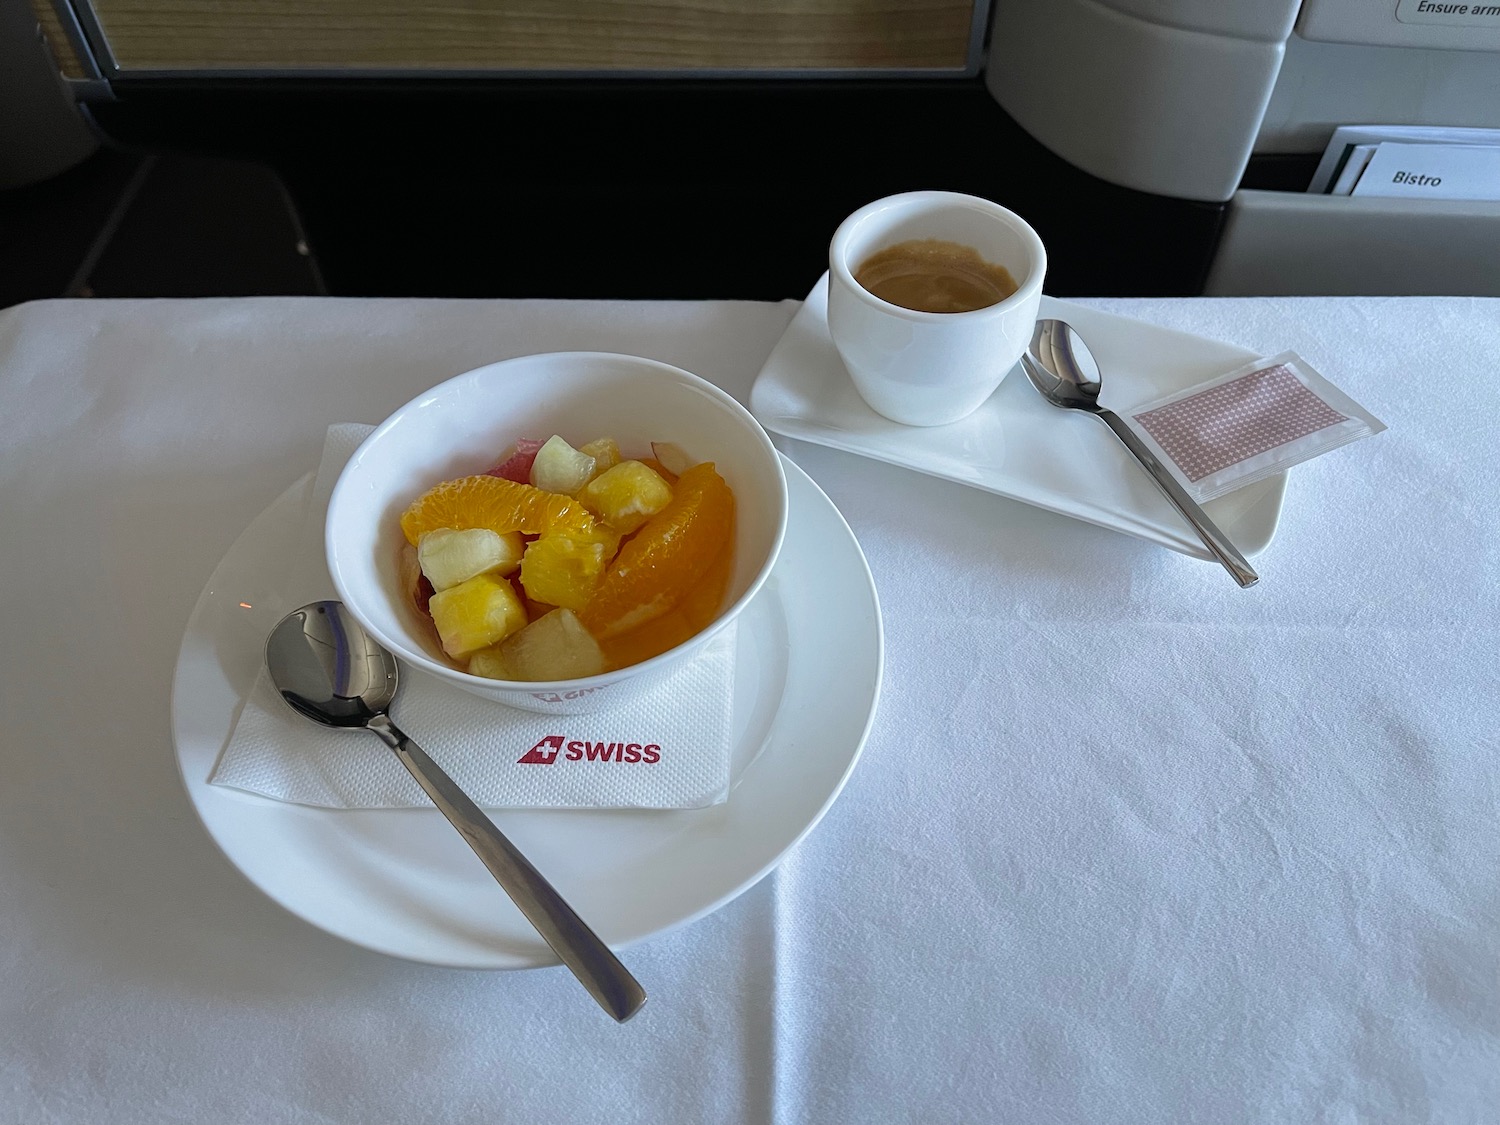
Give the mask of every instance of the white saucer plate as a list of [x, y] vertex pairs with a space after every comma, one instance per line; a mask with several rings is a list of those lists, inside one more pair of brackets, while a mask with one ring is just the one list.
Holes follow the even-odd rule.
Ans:
[[[725, 805], [686, 811], [513, 811], [494, 814], [504, 830], [610, 946], [620, 948], [696, 920], [737, 897], [773, 869], [825, 814], [851, 775], [873, 720], [882, 672], [882, 625], [873, 580], [857, 542], [836, 508], [804, 473], [785, 461], [791, 502], [788, 535], [770, 580], [739, 619], [732, 790]], [[309, 478], [303, 479], [258, 516], [229, 550], [200, 597], [185, 631], [172, 688], [172, 725], [179, 768], [189, 797], [211, 838], [249, 881], [292, 913], [339, 938], [390, 955], [453, 968], [515, 969], [557, 964], [556, 958], [437, 810], [327, 810], [288, 804], [207, 783], [256, 678], [267, 633], [291, 606], [276, 590], [274, 579], [298, 540]], [[442, 746], [425, 747], [440, 763]]]
[[[979, 410], [954, 424], [929, 428], [904, 426], [877, 415], [858, 396], [827, 331], [827, 278], [824, 274], [757, 376], [750, 399], [751, 412], [772, 432], [876, 459], [981, 489], [1144, 539], [1203, 560], [1211, 557], [1191, 529], [1112, 433], [1097, 419], [1053, 408], [1033, 389], [1018, 366]], [[1066, 320], [1083, 335], [1104, 373], [1102, 403], [1120, 413], [1207, 380], [1257, 358], [1254, 353], [1226, 343], [1163, 328], [1043, 296], [1039, 316]], [[1206, 512], [1247, 556], [1263, 551], [1275, 534], [1286, 486], [1284, 472], [1204, 504]]]

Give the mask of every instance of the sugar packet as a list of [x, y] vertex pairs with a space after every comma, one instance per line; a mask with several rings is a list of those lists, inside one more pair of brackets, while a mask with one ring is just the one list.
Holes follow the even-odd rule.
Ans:
[[1293, 351], [1257, 360], [1207, 382], [1133, 409], [1126, 414], [1134, 429], [1195, 500], [1202, 503], [1364, 437], [1381, 432], [1386, 426], [1338, 389]]

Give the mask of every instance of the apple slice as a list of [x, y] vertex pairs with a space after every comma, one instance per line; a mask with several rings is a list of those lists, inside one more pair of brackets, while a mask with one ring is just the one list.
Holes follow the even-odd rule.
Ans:
[[673, 475], [679, 477], [689, 468], [698, 463], [681, 446], [671, 442], [651, 442], [654, 458]]

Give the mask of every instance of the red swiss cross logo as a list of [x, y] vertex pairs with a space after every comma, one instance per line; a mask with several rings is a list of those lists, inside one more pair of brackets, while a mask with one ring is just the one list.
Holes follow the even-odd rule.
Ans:
[[545, 737], [518, 759], [518, 764], [537, 764], [550, 765], [555, 761], [563, 745], [564, 735], [550, 735]]
[[546, 735], [517, 760], [517, 764], [553, 765], [562, 756], [567, 762], [634, 763], [653, 765], [662, 761], [664, 751], [659, 743], [611, 742], [574, 739], [568, 740], [566, 735]]

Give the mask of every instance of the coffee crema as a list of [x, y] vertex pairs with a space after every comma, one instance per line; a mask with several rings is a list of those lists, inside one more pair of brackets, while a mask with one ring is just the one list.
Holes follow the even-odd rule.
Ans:
[[859, 265], [853, 275], [860, 286], [880, 299], [914, 311], [949, 313], [974, 311], [996, 304], [1013, 295], [1019, 286], [1004, 267], [985, 261], [977, 251], [963, 244], [937, 239], [921, 239], [902, 242], [876, 252]]

